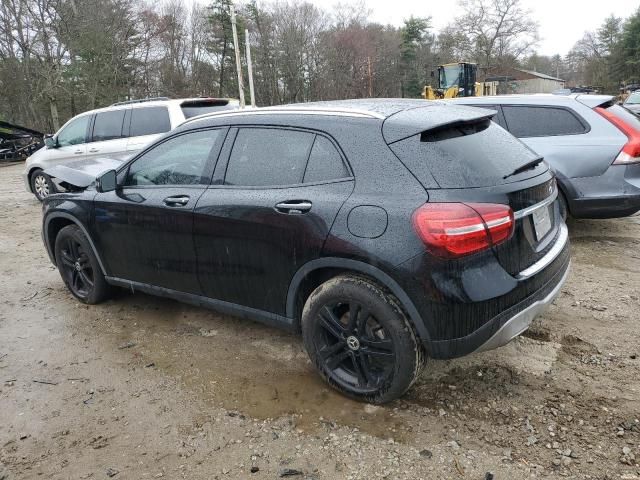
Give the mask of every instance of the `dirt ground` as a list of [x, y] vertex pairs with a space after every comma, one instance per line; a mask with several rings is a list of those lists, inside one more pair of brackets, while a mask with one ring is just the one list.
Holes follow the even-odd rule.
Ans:
[[500, 349], [453, 361], [430, 363], [418, 383], [404, 399], [383, 407], [354, 403], [328, 389], [313, 371], [298, 337], [265, 326], [167, 300], [121, 291], [114, 300], [98, 306], [82, 306], [69, 294], [47, 256], [40, 238], [40, 205], [23, 187], [19, 176], [22, 164], [0, 168], [0, 479], [62, 478], [67, 479], [178, 479], [295, 478], [318, 479], [494, 479], [549, 478], [640, 479], [640, 216], [617, 220], [570, 222], [573, 258], [572, 272], [557, 301], [525, 336]]

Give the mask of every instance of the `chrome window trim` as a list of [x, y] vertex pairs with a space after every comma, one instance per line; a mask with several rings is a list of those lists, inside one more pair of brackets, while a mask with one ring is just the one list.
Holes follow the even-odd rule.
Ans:
[[324, 115], [357, 118], [385, 119], [386, 117], [377, 113], [368, 111], [353, 109], [335, 109], [304, 107], [293, 107], [281, 108], [263, 107], [265, 108], [244, 110], [226, 111], [205, 114], [193, 117], [184, 121], [181, 125], [184, 125], [193, 121], [209, 118], [240, 116], [263, 115]]

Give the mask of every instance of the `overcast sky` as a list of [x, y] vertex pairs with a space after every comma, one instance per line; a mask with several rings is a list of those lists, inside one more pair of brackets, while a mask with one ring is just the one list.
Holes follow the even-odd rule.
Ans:
[[[576, 41], [580, 39], [585, 31], [596, 29], [606, 17], [612, 14], [621, 17], [629, 17], [640, 5], [640, 0], [609, 0], [602, 2], [586, 0], [522, 0], [524, 5], [532, 11], [535, 19], [539, 22], [541, 41], [538, 48], [539, 53], [547, 55], [558, 53], [564, 55], [570, 50]], [[428, 1], [388, 0], [367, 0], [366, 4], [371, 11], [371, 20], [385, 24], [401, 25], [403, 19], [411, 16], [432, 16], [433, 26], [437, 31], [448, 24], [459, 12], [455, 1], [437, 0]], [[307, 0], [328, 10], [336, 4], [337, 0]], [[343, 0], [339, 3], [350, 3], [349, 0]]]

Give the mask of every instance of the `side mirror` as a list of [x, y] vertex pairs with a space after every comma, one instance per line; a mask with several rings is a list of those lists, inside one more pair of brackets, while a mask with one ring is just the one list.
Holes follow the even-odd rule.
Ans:
[[58, 146], [57, 142], [54, 136], [52, 135], [46, 135], [44, 138], [44, 143], [47, 149], [48, 148], [57, 148]]
[[97, 191], [101, 193], [108, 192], [116, 190], [117, 186], [117, 178], [116, 171], [112, 169], [105, 172], [100, 175], [96, 180], [96, 187]]

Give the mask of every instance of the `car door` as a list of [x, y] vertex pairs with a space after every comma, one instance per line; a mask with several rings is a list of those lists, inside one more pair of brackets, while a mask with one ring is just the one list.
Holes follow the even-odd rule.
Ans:
[[119, 174], [118, 188], [114, 191], [96, 194], [94, 205], [94, 237], [98, 243], [109, 274], [115, 277], [187, 293], [201, 294], [197, 277], [196, 260], [193, 239], [193, 210], [199, 198], [210, 183], [213, 167], [227, 129], [205, 129], [179, 134], [152, 146], [132, 160]]
[[129, 155], [132, 155], [141, 150], [155, 140], [162, 134], [171, 130], [171, 125], [169, 113], [166, 106], [156, 106], [142, 107], [138, 106], [131, 109], [131, 115], [129, 121], [129, 136], [126, 148]]
[[95, 114], [91, 131], [90, 141], [87, 145], [87, 159], [93, 159], [103, 157], [121, 160], [125, 160], [127, 156], [127, 141], [126, 134], [124, 130], [125, 119], [127, 116], [127, 109], [119, 109], [99, 112]]
[[75, 118], [68, 122], [55, 136], [55, 147], [46, 149], [46, 166], [50, 166], [69, 163], [80, 160], [86, 159], [86, 144], [89, 133], [92, 115], [86, 114]]
[[305, 263], [318, 257], [338, 211], [353, 189], [353, 178], [336, 144], [326, 136], [303, 130], [277, 128], [246, 127], [232, 130], [214, 176], [214, 184], [205, 191], [196, 205], [194, 231], [200, 281], [205, 295], [220, 300], [281, 315], [285, 313], [286, 294], [293, 275]]

